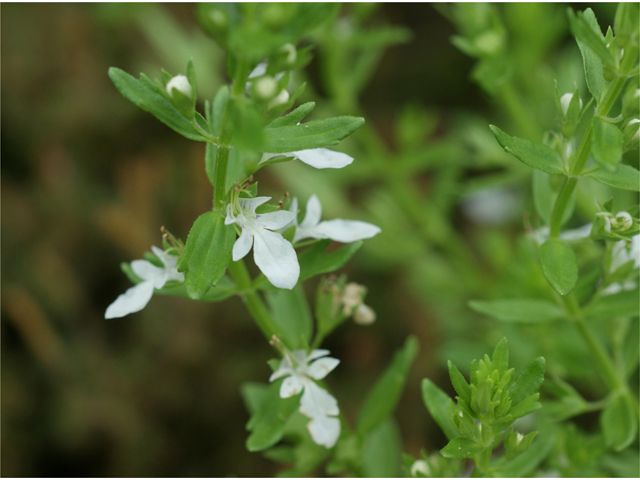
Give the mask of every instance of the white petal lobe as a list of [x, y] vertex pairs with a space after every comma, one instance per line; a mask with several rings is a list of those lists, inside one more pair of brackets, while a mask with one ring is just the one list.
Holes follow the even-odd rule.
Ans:
[[316, 148], [314, 149], [310, 149], [292, 152], [290, 153], [303, 162], [311, 166], [319, 169], [330, 168], [342, 168], [352, 163], [354, 159], [350, 156], [341, 152], [334, 151], [324, 148]]
[[249, 252], [253, 244], [253, 235], [245, 228], [243, 228], [242, 232], [234, 244], [232, 251], [232, 255], [233, 261], [237, 261], [245, 257]]
[[280, 210], [278, 211], [262, 214], [257, 214], [256, 217], [257, 222], [261, 224], [265, 228], [272, 230], [277, 230], [282, 228], [286, 226], [291, 223], [295, 216], [289, 211]]
[[124, 317], [129, 314], [137, 312], [143, 309], [148, 303], [152, 297], [154, 289], [153, 281], [144, 281], [130, 288], [124, 293], [118, 296], [114, 302], [108, 307], [105, 313], [105, 318], [107, 319]]
[[303, 385], [304, 378], [298, 375], [294, 374], [284, 379], [280, 389], [280, 398], [288, 398], [298, 394], [302, 391], [304, 384]]
[[313, 233], [322, 237], [313, 237], [316, 238], [328, 238], [343, 243], [350, 243], [361, 240], [370, 238], [380, 233], [381, 229], [375, 225], [369, 223], [356, 220], [349, 220], [335, 219], [322, 222], [315, 228]]
[[324, 446], [327, 448], [332, 448], [336, 443], [340, 435], [341, 427], [339, 419], [325, 416], [320, 416], [312, 419], [307, 426], [308, 429], [313, 440], [316, 444]]
[[291, 289], [296, 285], [300, 274], [300, 269], [296, 254], [293, 246], [278, 233], [263, 230], [255, 233], [254, 242], [254, 260], [257, 266], [272, 284], [278, 288]]
[[334, 397], [311, 380], [304, 377], [304, 392], [301, 398], [299, 411], [308, 417], [313, 418], [318, 416], [335, 415], [339, 415], [339, 408], [336, 400]]
[[317, 225], [320, 221], [322, 213], [322, 209], [321, 204], [318, 197], [314, 193], [309, 199], [306, 206], [305, 218], [303, 220], [300, 224], [300, 229], [305, 229], [312, 228]]
[[317, 380], [320, 380], [326, 377], [326, 375], [336, 368], [340, 361], [337, 359], [330, 357], [325, 357], [317, 360], [310, 365], [307, 370], [307, 374], [311, 377]]

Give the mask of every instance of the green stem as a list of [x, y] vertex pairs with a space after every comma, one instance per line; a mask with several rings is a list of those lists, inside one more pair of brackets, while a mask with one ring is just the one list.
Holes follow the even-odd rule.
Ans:
[[626, 386], [619, 376], [614, 364], [603, 345], [593, 332], [586, 320], [573, 292], [569, 296], [563, 297], [563, 301], [573, 323], [582, 337], [590, 351], [599, 373], [607, 385], [611, 390], [626, 391]]
[[219, 146], [216, 153], [217, 157], [216, 161], [214, 181], [215, 182], [214, 191], [214, 209], [224, 213], [226, 194], [226, 183], [227, 171], [229, 159], [230, 147], [226, 146]]
[[280, 330], [274, 322], [269, 311], [260, 296], [252, 287], [252, 283], [249, 273], [243, 260], [229, 262], [228, 271], [238, 286], [244, 303], [254, 320], [267, 339], [271, 340], [274, 335], [282, 337]]
[[574, 189], [577, 183], [577, 177], [565, 177], [564, 182], [553, 209], [550, 224], [550, 238], [557, 238], [559, 235], [565, 211], [569, 202]]

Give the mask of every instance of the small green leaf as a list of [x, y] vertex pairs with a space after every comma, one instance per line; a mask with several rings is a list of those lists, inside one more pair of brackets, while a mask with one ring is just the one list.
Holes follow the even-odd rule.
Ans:
[[300, 349], [309, 344], [312, 332], [312, 320], [311, 313], [302, 288], [300, 283], [293, 290], [279, 289], [267, 293], [266, 297], [271, 310], [274, 323], [280, 327], [285, 345], [292, 349]]
[[539, 393], [535, 393], [527, 397], [509, 410], [509, 416], [511, 417], [511, 421], [515, 420], [531, 413], [536, 410], [540, 409], [541, 405], [538, 401], [539, 397]]
[[613, 393], [600, 417], [600, 423], [608, 446], [612, 447], [615, 451], [621, 451], [630, 445], [636, 437], [638, 426], [638, 419], [634, 410], [633, 401], [628, 394], [618, 393]]
[[514, 459], [506, 462], [499, 466], [496, 471], [497, 476], [504, 478], [521, 478], [531, 476], [535, 469], [546, 459], [553, 449], [556, 441], [556, 434], [548, 429], [540, 432], [529, 448]]
[[507, 372], [509, 364], [509, 357], [508, 342], [505, 336], [496, 344], [492, 356], [492, 364], [498, 371], [501, 376]]
[[236, 234], [233, 225], [224, 225], [224, 218], [216, 212], [211, 211], [203, 214], [197, 219], [189, 234], [183, 255], [184, 259], [178, 262], [178, 269], [185, 272], [185, 287], [190, 297], [197, 300], [202, 299], [211, 286], [216, 284], [219, 279], [223, 276], [229, 263]]
[[450, 413], [453, 406], [453, 400], [443, 391], [438, 387], [429, 379], [422, 380], [422, 394], [425, 405], [434, 420], [438, 425], [449, 440], [453, 439], [459, 435], [457, 430], [451, 420]]
[[616, 125], [605, 121], [596, 117], [594, 120], [593, 137], [592, 154], [595, 161], [610, 171], [615, 171], [622, 158], [624, 137], [622, 133]]
[[523, 163], [535, 169], [554, 174], [565, 174], [564, 164], [561, 156], [555, 151], [546, 145], [517, 137], [510, 136], [497, 127], [491, 125], [490, 128], [499, 144], [503, 147], [505, 151], [513, 155]]
[[[602, 60], [598, 56], [581, 37], [576, 36], [576, 41], [582, 54], [586, 83], [597, 104], [600, 101], [606, 84], [604, 77]], [[601, 35], [600, 28], [592, 10], [589, 8], [584, 11], [582, 18], [588, 25], [596, 36]], [[572, 10], [568, 9], [568, 13], [571, 24], [576, 23], [576, 17]]]
[[458, 394], [461, 400], [467, 404], [470, 402], [471, 396], [471, 390], [469, 385], [464, 377], [460, 372], [456, 366], [450, 361], [448, 361], [448, 368], [451, 381], [454, 388]]
[[411, 365], [418, 351], [418, 342], [415, 336], [409, 336], [402, 349], [396, 352], [391, 363], [368, 393], [365, 399], [356, 423], [356, 432], [361, 435], [366, 435], [389, 416], [395, 408], [404, 389]]
[[468, 438], [458, 437], [450, 441], [444, 448], [440, 450], [441, 455], [448, 458], [462, 459], [471, 457], [484, 451], [487, 447], [476, 441]]
[[[554, 204], [559, 193], [558, 191], [552, 188], [552, 180], [559, 178], [538, 170], [534, 170], [532, 177], [532, 186], [534, 203], [537, 212], [547, 225], [550, 223]], [[576, 190], [574, 189], [562, 219], [562, 224], [566, 223], [571, 217], [575, 208]]]
[[279, 117], [269, 124], [267, 128], [273, 128], [287, 126], [294, 126], [300, 122], [308, 115], [309, 115], [315, 106], [315, 102], [308, 102], [301, 105], [288, 114], [282, 117]]
[[188, 119], [184, 117], [165, 95], [159, 86], [152, 82], [142, 74], [140, 80], [137, 79], [120, 69], [113, 67], [109, 69], [109, 76], [120, 93], [126, 98], [142, 109], [150, 113], [178, 133], [192, 140], [206, 142], [207, 140], [191, 123]]
[[280, 398], [279, 392], [282, 381], [277, 381], [269, 385], [264, 394], [256, 413], [252, 415], [246, 427], [251, 433], [247, 440], [246, 445], [247, 449], [252, 452], [264, 450], [272, 446], [282, 438], [285, 426], [289, 418], [297, 409], [299, 405], [299, 395], [284, 399]]
[[600, 167], [586, 174], [589, 177], [603, 184], [620, 189], [634, 191], [640, 191], [640, 171], [628, 165], [623, 164], [619, 164], [617, 170], [612, 172], [604, 168]]
[[290, 126], [283, 126], [272, 128], [264, 128], [264, 151], [271, 153], [283, 153], [332, 145], [336, 144], [359, 128], [364, 124], [364, 119], [359, 117], [343, 116], [323, 120], [313, 121], [298, 125]]
[[398, 427], [391, 417], [389, 417], [370, 432], [367, 436], [362, 449], [361, 461], [363, 478], [396, 478], [400, 475], [400, 471], [402, 450], [402, 438]]
[[578, 267], [576, 255], [571, 247], [558, 240], [550, 240], [541, 245], [540, 254], [543, 272], [545, 277], [554, 290], [563, 295], [567, 295], [574, 289], [578, 276]]
[[[216, 285], [211, 288], [198, 300], [204, 302], [218, 302], [226, 299], [237, 293], [238, 289], [236, 284], [227, 276], [223, 276], [216, 284]], [[187, 292], [184, 282], [173, 285], [168, 284], [160, 290], [155, 291], [156, 294], [171, 296], [188, 299], [193, 299]]]
[[530, 362], [516, 378], [509, 389], [509, 394], [514, 406], [523, 401], [528, 397], [536, 393], [544, 381], [545, 363], [545, 359], [542, 357], [538, 357]]
[[579, 12], [575, 15], [572, 10], [568, 10], [571, 30], [578, 41], [587, 47], [598, 56], [604, 65], [611, 69], [616, 67], [615, 62], [605, 43], [604, 38], [595, 18], [593, 11], [589, 9], [590, 14]]
[[490, 316], [502, 321], [518, 323], [540, 323], [552, 321], [563, 317], [563, 310], [556, 304], [545, 300], [535, 299], [504, 299], [506, 300], [484, 301], [468, 301], [469, 307], [476, 311]]

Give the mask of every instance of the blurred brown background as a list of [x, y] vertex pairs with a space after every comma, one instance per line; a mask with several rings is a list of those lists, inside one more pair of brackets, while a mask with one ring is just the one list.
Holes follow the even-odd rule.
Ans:
[[[108, 79], [107, 68], [117, 66], [136, 75], [140, 70], [157, 77], [162, 66], [171, 72], [182, 71], [189, 56], [194, 57], [203, 96], [210, 97], [224, 80], [223, 53], [198, 28], [190, 5], [6, 4], [2, 6], [2, 470], [3, 476], [272, 476], [277, 466], [245, 450], [247, 413], [238, 390], [244, 381], [266, 381], [269, 371], [266, 361], [274, 355], [236, 297], [217, 305], [156, 296], [141, 313], [105, 322], [104, 309], [130, 285], [118, 265], [137, 258], [153, 244], [159, 245], [161, 224], [183, 239], [196, 216], [210, 207], [211, 189], [203, 170], [204, 146], [186, 140], [121, 97]], [[423, 376], [445, 379], [433, 359], [439, 340], [429, 309], [406, 293], [397, 270], [369, 267], [364, 259], [351, 261], [346, 270], [352, 279], [367, 284], [371, 292], [368, 302], [380, 313], [377, 323], [367, 329], [347, 323], [326, 344], [343, 363], [331, 377], [332, 388], [348, 418], [352, 418], [365, 392], [409, 333], [418, 334], [422, 350], [397, 413], [408, 453], [440, 447], [443, 439], [422, 405], [418, 384]], [[428, 4], [385, 5], [376, 15], [388, 23], [406, 25], [415, 32], [411, 44], [390, 48], [362, 100], [368, 115], [385, 136], [399, 103], [414, 102], [438, 109], [446, 121], [449, 111], [468, 110], [483, 114], [490, 108], [485, 95], [468, 78], [473, 62], [448, 43], [454, 27]], [[261, 172], [260, 186], [277, 192], [283, 188], [268, 172]]]

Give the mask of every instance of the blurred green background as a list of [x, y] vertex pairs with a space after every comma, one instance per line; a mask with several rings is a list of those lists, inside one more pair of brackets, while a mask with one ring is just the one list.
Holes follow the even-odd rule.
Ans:
[[[130, 285], [118, 264], [138, 258], [153, 244], [159, 245], [162, 224], [183, 240], [196, 216], [210, 207], [211, 189], [203, 169], [204, 146], [182, 138], [120, 96], [107, 77], [107, 69], [114, 65], [134, 74], [143, 71], [155, 78], [163, 67], [173, 73], [182, 71], [189, 56], [194, 58], [202, 97], [210, 98], [225, 79], [223, 53], [196, 25], [192, 5], [5, 4], [2, 8], [2, 474], [6, 476], [270, 476], [278, 473], [275, 464], [245, 450], [247, 412], [239, 394], [243, 381], [265, 381], [270, 373], [266, 361], [274, 355], [236, 297], [216, 305], [156, 296], [141, 313], [105, 322], [104, 309]], [[363, 396], [409, 333], [417, 334], [422, 348], [396, 416], [409, 454], [442, 447], [445, 439], [424, 408], [419, 391], [420, 380], [426, 376], [448, 389], [443, 361], [454, 353], [465, 360], [488, 350], [501, 335], [491, 330], [495, 323], [475, 315], [445, 317], [438, 307], [439, 299], [423, 292], [420, 273], [408, 273], [406, 262], [381, 260], [382, 242], [362, 249], [345, 269], [350, 279], [366, 285], [370, 291], [367, 301], [378, 313], [378, 322], [367, 328], [348, 322], [329, 338], [326, 347], [343, 362], [328, 382], [347, 417], [352, 420]], [[433, 139], [447, 137], [471, 114], [493, 122], [500, 116], [495, 104], [469, 77], [474, 62], [449, 43], [455, 27], [429, 4], [384, 4], [375, 14], [372, 21], [406, 26], [414, 33], [411, 42], [388, 48], [361, 99], [365, 118], [393, 148], [393, 123], [406, 103], [426, 108], [436, 124]], [[286, 188], [306, 198], [313, 187], [284, 185], [281, 166], [259, 172], [261, 190], [278, 198]], [[457, 203], [451, 214], [451, 225], [466, 238], [473, 255], [482, 259], [482, 247], [472, 246], [479, 232]], [[345, 197], [355, 202], [378, 184], [361, 184], [354, 175], [366, 167], [367, 158], [356, 158], [361, 170], [342, 170]], [[579, 51], [563, 26], [552, 47], [573, 57], [580, 76]], [[498, 243], [522, 232], [522, 218], [518, 215], [496, 228], [507, 237], [490, 237]], [[592, 5], [603, 25], [611, 21], [615, 6]], [[311, 87], [322, 95], [315, 62], [309, 66]], [[336, 172], [306, 171], [325, 180]], [[349, 216], [327, 206], [327, 216]], [[564, 6], [551, 6], [562, 22]], [[459, 339], [454, 332], [463, 330], [472, 334]], [[482, 260], [491, 279], [493, 265]]]

